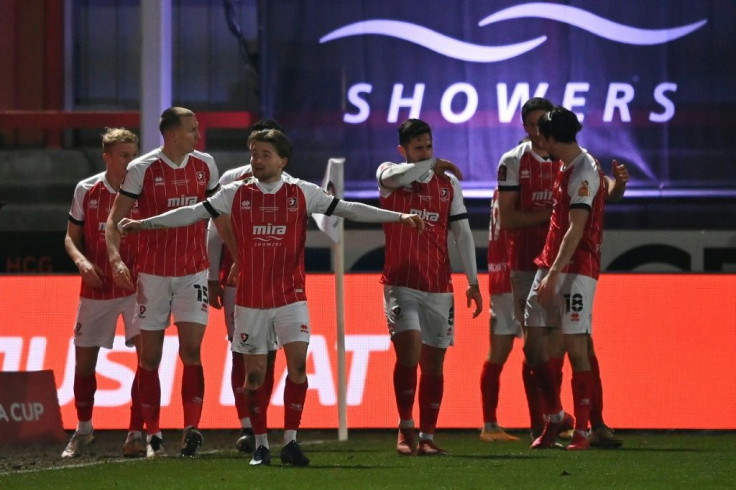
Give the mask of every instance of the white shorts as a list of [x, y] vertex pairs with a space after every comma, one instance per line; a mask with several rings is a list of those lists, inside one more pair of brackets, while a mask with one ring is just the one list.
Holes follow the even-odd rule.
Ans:
[[492, 294], [491, 297], [490, 319], [491, 325], [491, 333], [495, 335], [512, 335], [521, 338], [522, 334], [521, 323], [516, 319], [514, 311], [514, 297], [512, 293], [503, 293], [501, 294]]
[[174, 318], [174, 323], [188, 322], [206, 325], [208, 320], [208, 311], [209, 307], [207, 289], [208, 270], [204, 270], [197, 273], [180, 277], [168, 276], [161, 276], [139, 273], [138, 280], [138, 290], [134, 321], [141, 330], [157, 331], [166, 329], [169, 325], [171, 314]]
[[540, 269], [536, 275], [533, 286], [528, 298], [525, 315], [526, 325], [530, 327], [561, 327], [562, 334], [592, 334], [592, 310], [594, 297], [597, 284], [597, 280], [587, 276], [569, 273], [560, 274], [554, 304], [547, 309], [539, 303], [536, 289], [542, 278], [546, 275], [547, 271]]
[[283, 345], [295, 342], [304, 342], [309, 343], [311, 329], [308, 309], [306, 301], [301, 301], [275, 308], [259, 309], [236, 306], [234, 314], [235, 328], [233, 340], [231, 347], [232, 351], [250, 355], [262, 355], [277, 349], [279, 344]]
[[515, 317], [520, 324], [523, 324], [525, 315], [526, 302], [533, 285], [536, 274], [536, 271], [524, 271], [512, 270], [510, 273], [510, 277], [513, 295], [514, 295], [514, 311]]
[[132, 339], [140, 333], [133, 321], [133, 317], [135, 310], [136, 299], [135, 294], [121, 298], [102, 300], [86, 298], [80, 298], [79, 302], [74, 331], [74, 344], [78, 347], [102, 347], [112, 349], [118, 318], [122, 316], [125, 332], [126, 346], [130, 347], [134, 345]]
[[454, 344], [454, 302], [453, 293], [430, 293], [404, 287], [384, 285], [384, 310], [391, 338], [398, 333], [412, 330], [421, 332], [422, 343], [433, 347], [445, 349]]

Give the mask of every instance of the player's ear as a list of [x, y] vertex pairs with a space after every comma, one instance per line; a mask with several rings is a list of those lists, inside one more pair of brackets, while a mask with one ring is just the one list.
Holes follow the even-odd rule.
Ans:
[[406, 149], [400, 144], [398, 145], [397, 146], [397, 150], [401, 156], [405, 159], [406, 159]]

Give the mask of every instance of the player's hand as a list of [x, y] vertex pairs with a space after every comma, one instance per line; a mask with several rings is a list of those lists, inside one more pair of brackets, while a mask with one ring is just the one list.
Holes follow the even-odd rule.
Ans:
[[239, 273], [239, 267], [237, 262], [234, 262], [232, 266], [228, 275], [227, 282], [228, 285], [232, 286], [236, 286], [237, 284], [238, 277]]
[[613, 174], [616, 185], [623, 185], [625, 186], [629, 179], [629, 173], [627, 167], [623, 164], [619, 164], [617, 160], [613, 159], [612, 162], [612, 166]]
[[136, 289], [131, 279], [130, 272], [127, 266], [121, 261], [114, 264], [111, 264], [112, 276], [114, 284], [117, 286], [127, 290], [133, 291]]
[[221, 285], [219, 280], [208, 280], [208, 295], [210, 307], [211, 306], [216, 309], [221, 309], [223, 305], [223, 295], [224, 291]]
[[436, 175], [446, 180], [450, 179], [445, 172], [449, 172], [456, 176], [457, 180], [463, 180], [462, 172], [455, 164], [447, 160], [441, 159], [435, 159], [434, 171]]
[[118, 222], [117, 227], [122, 236], [125, 236], [130, 233], [135, 233], [143, 230], [143, 226], [140, 221], [134, 220], [127, 218], [123, 218]]
[[83, 282], [94, 289], [100, 289], [103, 285], [102, 277], [104, 273], [100, 267], [86, 259], [81, 260], [76, 264], [79, 270]]
[[475, 309], [473, 312], [473, 318], [475, 318], [482, 312], [483, 302], [482, 296], [479, 289], [479, 285], [469, 285], [466, 291], [467, 307], [470, 308], [474, 302], [475, 304]]
[[548, 308], [552, 306], [554, 302], [554, 298], [557, 287], [558, 273], [549, 271], [537, 286], [537, 291], [539, 303], [544, 307]]
[[419, 215], [415, 214], [402, 214], [400, 218], [400, 222], [406, 226], [415, 227], [419, 233], [422, 233], [425, 227], [425, 223]]

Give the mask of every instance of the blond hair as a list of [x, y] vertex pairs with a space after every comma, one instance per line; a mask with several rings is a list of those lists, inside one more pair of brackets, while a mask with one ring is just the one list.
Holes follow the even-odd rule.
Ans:
[[137, 145], [139, 144], [138, 136], [131, 131], [125, 128], [106, 128], [104, 133], [101, 135], [102, 139], [102, 149], [104, 153], [108, 153], [113, 145], [120, 143], [131, 143]]

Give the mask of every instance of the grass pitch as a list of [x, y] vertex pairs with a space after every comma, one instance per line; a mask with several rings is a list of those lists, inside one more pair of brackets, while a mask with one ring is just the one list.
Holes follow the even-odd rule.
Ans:
[[[334, 431], [300, 431], [304, 453], [312, 460], [307, 468], [282, 467], [280, 463], [281, 433], [275, 432], [270, 436], [273, 461], [270, 467], [253, 467], [248, 465], [249, 457], [238, 453], [232, 445], [236, 437], [232, 431], [219, 440], [206, 434], [202, 455], [194, 459], [170, 458], [151, 460], [125, 460], [114, 453], [85, 456], [60, 465], [56, 449], [50, 464], [43, 463], [43, 458], [0, 473], [0, 488], [129, 488], [146, 489], [177, 488], [300, 489], [425, 488], [437, 489], [448, 488], [647, 488], [734, 488], [736, 471], [736, 432], [683, 432], [621, 433], [625, 445], [621, 449], [572, 452], [557, 450], [529, 450], [528, 433], [518, 433], [521, 441], [510, 443], [481, 443], [476, 432], [439, 431], [435, 440], [451, 453], [446, 457], [399, 457], [395, 451], [395, 431], [351, 431], [347, 442], [338, 442]], [[178, 437], [173, 431], [170, 437], [164, 434], [170, 454], [174, 454]], [[121, 441], [118, 435], [114, 447], [117, 453]], [[12, 459], [12, 453], [2, 455]]]

